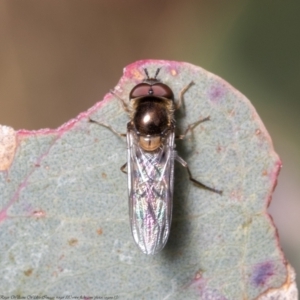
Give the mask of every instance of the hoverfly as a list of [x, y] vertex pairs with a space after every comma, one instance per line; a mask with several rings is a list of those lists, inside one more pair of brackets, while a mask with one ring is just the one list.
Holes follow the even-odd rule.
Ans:
[[[173, 187], [174, 171], [174, 159], [187, 169], [189, 179], [198, 186], [222, 195], [222, 191], [209, 187], [194, 179], [185, 161], [175, 152], [175, 125], [174, 112], [182, 105], [183, 95], [193, 83], [191, 83], [181, 91], [178, 102], [175, 103], [173, 92], [169, 86], [161, 82], [157, 77], [160, 69], [156, 71], [155, 76], [150, 78], [147, 69], [144, 69], [146, 77], [142, 82], [133, 87], [129, 95], [129, 105], [121, 98], [111, 91], [122, 103], [124, 109], [130, 116], [130, 120], [127, 124], [127, 134], [118, 133], [111, 126], [90, 119], [91, 122], [95, 122], [108, 128], [118, 135], [127, 137], [128, 155], [127, 163], [120, 168], [126, 174], [125, 168], [127, 164], [128, 174], [129, 212], [132, 234], [136, 243], [145, 254], [155, 254], [164, 248], [169, 236], [172, 218]], [[209, 120], [207, 117], [189, 125], [184, 134], [177, 137], [182, 140], [187, 133], [202, 122]]]

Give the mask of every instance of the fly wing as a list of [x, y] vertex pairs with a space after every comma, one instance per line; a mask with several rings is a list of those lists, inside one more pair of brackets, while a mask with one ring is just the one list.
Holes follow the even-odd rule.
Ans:
[[129, 200], [129, 210], [132, 233], [135, 241], [142, 251], [146, 254], [154, 254], [161, 250], [166, 244], [170, 230], [172, 215], [173, 181], [174, 173], [174, 131], [170, 132], [159, 149], [152, 152], [147, 152], [139, 147], [137, 137], [134, 131], [129, 130], [127, 134], [128, 150], [128, 178]]

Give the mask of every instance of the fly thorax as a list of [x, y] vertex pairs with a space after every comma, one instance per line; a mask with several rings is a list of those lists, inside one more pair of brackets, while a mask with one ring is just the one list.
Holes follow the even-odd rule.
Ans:
[[135, 112], [133, 118], [133, 122], [135, 129], [139, 136], [139, 144], [141, 148], [147, 151], [153, 151], [159, 148], [162, 142], [162, 138], [166, 132], [170, 129], [172, 121], [172, 112], [170, 112], [169, 108], [166, 104], [162, 99], [157, 99], [154, 97], [148, 97], [140, 100], [136, 107]]
[[140, 134], [145, 135], [158, 135], [164, 132], [170, 128], [171, 122], [171, 115], [167, 108], [162, 101], [154, 101], [151, 99], [153, 101], [144, 101], [140, 102], [135, 111], [133, 118], [133, 122], [136, 129]]

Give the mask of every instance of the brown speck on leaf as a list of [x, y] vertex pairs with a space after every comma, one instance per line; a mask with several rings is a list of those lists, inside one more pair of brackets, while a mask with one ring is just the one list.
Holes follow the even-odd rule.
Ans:
[[60, 260], [64, 259], [65, 255], [63, 254], [59, 257], [59, 261]]
[[236, 110], [232, 109], [228, 111], [229, 116], [231, 117], [235, 116], [235, 111]]
[[265, 169], [262, 173], [263, 176], [267, 176], [268, 174], [268, 173]]
[[196, 280], [201, 278], [202, 276], [203, 275], [199, 272], [198, 271], [195, 275], [195, 278]]
[[260, 129], [256, 129], [255, 133], [256, 135], [260, 135], [261, 134], [261, 130]]
[[107, 174], [103, 172], [102, 174], [102, 178], [105, 179], [107, 179]]
[[254, 220], [250, 217], [248, 218], [243, 222], [242, 227], [244, 229], [248, 228], [252, 223], [253, 221]]
[[217, 151], [218, 153], [222, 152], [223, 148], [219, 145], [217, 147]]
[[77, 245], [78, 241], [76, 238], [73, 238], [68, 241], [68, 242], [70, 246], [74, 246]]
[[46, 215], [45, 211], [41, 210], [37, 210], [33, 211], [33, 216], [39, 218], [45, 217]]
[[171, 70], [171, 75], [174, 76], [178, 75], [177, 74], [177, 71], [174, 69]]
[[102, 235], [103, 231], [100, 227], [98, 230], [97, 228], [97, 233], [98, 235]]
[[143, 80], [144, 78], [144, 73], [142, 73], [137, 70], [133, 70], [132, 75], [136, 80]]
[[10, 261], [14, 263], [15, 263], [15, 259], [14, 255], [10, 253], [9, 256]]
[[58, 270], [59, 272], [63, 272], [64, 270], [65, 269], [60, 266], [58, 266]]
[[24, 271], [24, 275], [27, 276], [31, 276], [33, 271], [33, 269], [31, 268], [27, 269], [29, 270]]

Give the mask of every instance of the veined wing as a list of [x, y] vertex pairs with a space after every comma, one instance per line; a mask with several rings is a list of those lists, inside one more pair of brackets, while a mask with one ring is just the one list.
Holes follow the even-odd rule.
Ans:
[[161, 250], [166, 244], [170, 230], [172, 215], [173, 181], [174, 173], [174, 133], [172, 130], [157, 151], [147, 152], [140, 148], [138, 144], [137, 137], [134, 131], [129, 130], [127, 134], [128, 150], [128, 178], [129, 200], [129, 210], [132, 233], [135, 241], [142, 251], [146, 254], [154, 254]]

